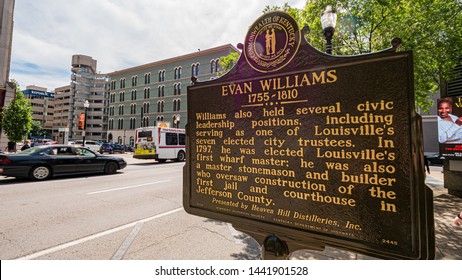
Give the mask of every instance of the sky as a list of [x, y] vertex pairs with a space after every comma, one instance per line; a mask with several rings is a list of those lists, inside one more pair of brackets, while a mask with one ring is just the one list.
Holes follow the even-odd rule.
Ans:
[[15, 79], [23, 90], [29, 85], [41, 86], [53, 92], [55, 88], [70, 84], [71, 66], [72, 55], [79, 54], [90, 56], [97, 61], [97, 72], [107, 73], [183, 55], [197, 51], [228, 44], [235, 46], [239, 43], [243, 43], [248, 27], [259, 17], [266, 6], [282, 6], [285, 2], [294, 7], [303, 8], [305, 0], [130, 0], [15, 0], [14, 24], [10, 79]]

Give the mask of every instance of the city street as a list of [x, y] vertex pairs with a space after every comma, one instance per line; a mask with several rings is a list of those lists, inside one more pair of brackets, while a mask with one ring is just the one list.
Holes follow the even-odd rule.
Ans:
[[152, 161], [134, 160], [131, 154], [122, 154], [129, 164], [126, 168], [114, 175], [77, 176], [53, 179], [45, 182], [37, 182], [1, 177], [0, 182], [0, 210], [2, 214], [0, 218], [0, 259], [73, 259], [77, 260], [100, 259], [104, 260], [115, 259], [254, 259], [259, 257], [259, 248], [255, 241], [233, 229], [230, 225], [190, 215], [182, 209], [182, 170], [184, 163], [173, 162], [162, 164]]
[[[37, 182], [0, 177], [0, 259], [97, 260], [123, 259], [144, 260], [243, 260], [260, 258], [260, 246], [247, 235], [237, 231], [230, 224], [186, 214], [182, 206], [182, 171], [184, 163], [169, 162], [162, 164], [152, 161], [134, 160], [131, 154], [121, 154], [128, 162], [128, 167], [113, 175], [74, 176], [54, 179], [43, 182]], [[431, 166], [431, 174], [426, 181], [432, 188], [435, 198], [435, 216], [437, 247], [437, 259], [460, 259], [460, 249], [456, 241], [460, 229], [452, 228], [451, 222], [461, 200], [447, 194], [447, 190], [443, 188], [441, 167]], [[372, 259], [370, 257], [343, 250], [327, 247], [323, 252], [303, 250], [291, 254], [291, 259]]]

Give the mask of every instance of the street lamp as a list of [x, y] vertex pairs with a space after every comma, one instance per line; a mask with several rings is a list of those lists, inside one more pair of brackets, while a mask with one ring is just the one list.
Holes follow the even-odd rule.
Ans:
[[87, 113], [88, 109], [90, 106], [90, 104], [88, 100], [85, 100], [84, 104], [85, 112], [84, 122], [83, 129], [83, 147], [85, 147], [86, 130], [87, 117]]
[[331, 54], [332, 54], [332, 39], [335, 29], [336, 25], [337, 17], [336, 11], [332, 9], [332, 8], [329, 4], [321, 15], [321, 22], [322, 28], [324, 32], [324, 35], [326, 38], [327, 43], [326, 48], [326, 53]]
[[174, 126], [175, 128], [179, 128], [180, 116], [178, 115], [176, 116], [174, 116]]

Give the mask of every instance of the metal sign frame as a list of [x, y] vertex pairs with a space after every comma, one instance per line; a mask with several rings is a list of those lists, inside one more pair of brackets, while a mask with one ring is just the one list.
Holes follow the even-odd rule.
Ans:
[[394, 39], [392, 48], [381, 52], [358, 56], [332, 56], [319, 52], [305, 41], [295, 21], [285, 12], [272, 12], [259, 17], [249, 29], [240, 59], [232, 70], [215, 80], [196, 83], [188, 88], [187, 160], [184, 170], [183, 205], [188, 213], [231, 223], [236, 228], [254, 237], [264, 247], [263, 258], [284, 258], [293, 251], [304, 248], [322, 250], [326, 246], [338, 247], [384, 259], [433, 259], [435, 254], [432, 191], [424, 185], [423, 153], [421, 119], [414, 111], [413, 65], [411, 52], [395, 52], [400, 42]]

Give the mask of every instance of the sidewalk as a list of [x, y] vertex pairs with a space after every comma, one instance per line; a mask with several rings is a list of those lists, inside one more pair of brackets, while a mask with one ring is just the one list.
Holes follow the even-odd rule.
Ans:
[[[431, 166], [430, 174], [427, 174], [426, 183], [429, 188], [433, 191], [434, 201], [434, 210], [436, 254], [435, 259], [440, 260], [462, 260], [462, 227], [454, 227], [452, 223], [455, 217], [462, 209], [462, 199], [449, 194], [443, 183], [444, 175], [441, 171], [443, 167]], [[221, 242], [221, 245], [211, 245], [211, 247], [223, 250], [224, 254], [219, 256], [217, 252], [209, 250], [200, 253], [201, 257], [212, 259], [216, 258], [221, 259], [226, 259], [230, 251], [233, 259], [258, 259], [260, 248], [258, 244], [251, 238], [244, 234], [236, 233], [231, 243], [226, 241], [222, 236], [229, 236], [229, 229], [231, 226], [215, 220], [216, 223], [212, 230], [203, 230], [207, 227], [194, 228], [189, 234], [193, 231], [206, 240], [215, 240]], [[300, 250], [291, 254], [290, 259], [311, 260], [369, 260], [374, 259], [372, 257], [332, 247], [326, 247], [324, 251], [304, 250]], [[148, 249], [138, 249], [146, 255], [140, 257], [139, 252], [130, 256], [134, 259], [139, 259], [152, 258], [153, 255], [159, 256], [159, 252], [151, 251]], [[160, 235], [158, 231], [158, 224], [154, 224], [152, 231], [147, 231], [145, 226], [148, 237], [143, 238], [146, 240], [158, 240]], [[130, 163], [148, 164], [146, 160], [133, 159], [131, 155], [127, 154], [121, 154]], [[187, 259], [196, 258], [184, 253], [177, 255], [172, 254], [161, 256], [167, 259], [172, 258], [181, 259], [182, 256]], [[188, 215], [179, 215], [178, 222], [183, 223], [201, 218]], [[190, 242], [182, 239], [179, 241], [174, 238], [170, 238], [171, 242]], [[208, 218], [203, 221], [208, 224], [207, 228], [214, 222]], [[200, 244], [197, 249], [201, 251], [204, 247]], [[230, 248], [225, 246], [222, 244], [229, 244]], [[186, 221], [180, 220], [186, 216]]]
[[442, 167], [436, 167], [432, 166], [429, 174], [426, 180], [427, 185], [433, 190], [434, 200], [435, 237], [436, 239], [436, 259], [449, 259], [462, 260], [462, 244], [461, 240], [462, 234], [462, 227], [454, 227], [452, 223], [455, 217], [462, 209], [462, 199], [448, 194], [448, 190], [443, 187], [444, 174], [441, 171]]
[[[434, 210], [436, 255], [435, 259], [440, 260], [462, 260], [462, 227], [454, 227], [452, 223], [455, 217], [462, 209], [462, 199], [452, 195], [449, 195], [447, 189], [444, 188], [444, 173], [441, 172], [442, 167], [434, 166], [430, 166], [430, 174], [427, 174], [426, 185], [432, 189], [434, 198]], [[325, 251], [302, 250], [294, 253], [290, 259], [332, 260], [337, 259], [341, 260], [364, 259], [375, 259], [371, 257], [331, 247], [326, 247]]]

